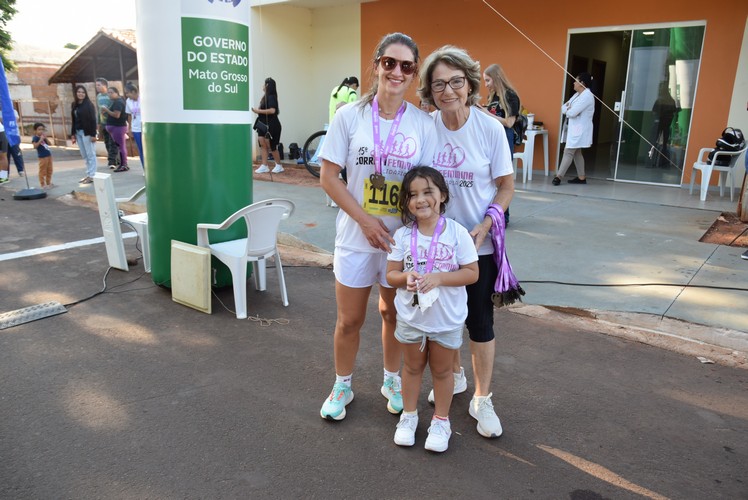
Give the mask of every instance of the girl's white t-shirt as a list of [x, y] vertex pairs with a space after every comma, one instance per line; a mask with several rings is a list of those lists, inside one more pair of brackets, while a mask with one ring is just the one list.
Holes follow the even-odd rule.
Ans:
[[[374, 145], [371, 104], [355, 102], [342, 107], [337, 111], [317, 156], [347, 169], [347, 189], [355, 199], [367, 212], [381, 219], [391, 233], [402, 225], [400, 214], [395, 210], [401, 182], [406, 172], [415, 166], [430, 166], [435, 151], [436, 139], [433, 120], [427, 114], [411, 103], [407, 104], [393, 143], [392, 151], [383, 162], [382, 174], [387, 182], [386, 190], [372, 189], [369, 178], [375, 171], [372, 149]], [[376, 253], [382, 251], [371, 246], [358, 225], [346, 212], [340, 209], [336, 222], [336, 247], [367, 253]], [[394, 121], [380, 118], [380, 141], [384, 146]]]
[[[437, 134], [437, 147], [432, 166], [440, 171], [446, 180], [450, 193], [450, 198], [445, 215], [454, 219], [469, 231], [483, 221], [488, 206], [492, 203], [497, 191], [496, 178], [514, 173], [511, 154], [504, 129], [499, 121], [475, 107], [471, 107], [469, 118], [459, 130], [451, 131], [444, 126], [440, 111], [432, 112]], [[478, 251], [479, 255], [493, 255], [493, 244], [490, 237], [486, 237]]]
[[[441, 332], [453, 330], [462, 326], [467, 316], [467, 294], [465, 286], [441, 286], [438, 298], [427, 310], [423, 311], [418, 307], [412, 305], [412, 294], [404, 288], [397, 288], [395, 302], [398, 318], [410, 326], [429, 333]], [[447, 272], [456, 271], [460, 267], [477, 261], [478, 257], [473, 241], [467, 230], [452, 219], [447, 218], [444, 230], [438, 240], [432, 272]], [[398, 228], [394, 236], [395, 242], [387, 261], [402, 261], [405, 273], [413, 270], [414, 266], [411, 249], [412, 225]], [[419, 231], [417, 242], [418, 262], [421, 273], [425, 267], [432, 237], [422, 235]]]

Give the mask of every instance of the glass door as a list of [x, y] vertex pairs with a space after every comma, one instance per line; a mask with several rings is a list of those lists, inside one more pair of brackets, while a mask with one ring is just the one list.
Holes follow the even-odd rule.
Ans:
[[618, 149], [614, 175], [614, 180], [680, 186], [691, 119], [691, 114], [703, 42], [705, 27], [700, 25], [633, 30], [625, 90], [621, 98]]

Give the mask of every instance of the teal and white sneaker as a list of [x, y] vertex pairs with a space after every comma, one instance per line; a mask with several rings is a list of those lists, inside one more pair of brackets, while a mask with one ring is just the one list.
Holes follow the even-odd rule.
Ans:
[[350, 386], [339, 382], [336, 382], [329, 397], [322, 406], [320, 413], [321, 417], [325, 419], [339, 421], [346, 417], [346, 411], [345, 407], [354, 399], [354, 394]]
[[384, 397], [388, 399], [387, 410], [393, 414], [398, 414], [402, 412], [403, 404], [401, 390], [401, 377], [396, 376], [394, 377], [386, 377], [381, 388], [381, 392]]

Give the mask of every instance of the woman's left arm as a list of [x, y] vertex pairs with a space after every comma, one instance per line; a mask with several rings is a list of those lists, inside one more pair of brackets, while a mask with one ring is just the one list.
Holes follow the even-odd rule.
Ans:
[[[499, 204], [505, 213], [513, 197], [514, 191], [514, 173], [503, 175], [493, 180], [497, 187], [496, 193], [491, 204]], [[484, 240], [488, 235], [491, 229], [493, 221], [490, 217], [484, 216], [484, 220], [469, 232], [475, 243], [475, 248], [480, 248]]]

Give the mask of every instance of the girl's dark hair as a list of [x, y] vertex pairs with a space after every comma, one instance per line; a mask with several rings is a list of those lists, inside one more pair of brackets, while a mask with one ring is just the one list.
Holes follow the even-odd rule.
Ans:
[[578, 80], [587, 88], [591, 90], [592, 80], [592, 76], [587, 72], [582, 72], [577, 76], [577, 80]]
[[274, 96], [276, 101], [276, 115], [280, 114], [278, 98], [276, 82], [273, 78], [269, 77], [264, 80], [265, 88], [265, 93], [261, 100], [261, 106], [266, 105], [266, 100], [268, 96]]
[[136, 91], [134, 92], [139, 92], [139, 91], [138, 87], [134, 84], [130, 82], [128, 82], [125, 86], [125, 91], [127, 92], [131, 92]]
[[109, 86], [108, 89], [110, 91], [114, 91], [117, 95], [121, 95], [120, 94], [119, 90], [115, 87], [113, 86]]
[[[73, 104], [73, 107], [77, 107], [84, 104], [86, 101], [90, 101], [87, 91], [87, 90], [84, 85], [79, 84], [75, 86], [75, 89], [74, 93], [76, 96], [75, 100]], [[80, 88], [84, 91], [85, 95], [84, 99], [79, 103], [77, 97], [77, 93]]]
[[334, 98], [337, 98], [339, 92], [343, 86], [347, 86], [349, 87], [354, 84], [359, 85], [359, 81], [358, 81], [357, 77], [353, 76], [349, 77], [346, 77], [341, 83], [338, 87], [333, 95]]
[[444, 214], [449, 200], [449, 189], [445, 180], [441, 173], [437, 170], [428, 166], [416, 166], [407, 172], [403, 178], [398, 205], [401, 212], [401, 217], [403, 224], [407, 225], [415, 221], [415, 217], [408, 212], [408, 204], [411, 198], [410, 193], [410, 186], [414, 179], [419, 178], [430, 180], [433, 184], [444, 196], [444, 200], [440, 205], [440, 214]]
[[361, 107], [371, 103], [378, 90], [378, 81], [375, 71], [381, 57], [389, 46], [395, 44], [400, 44], [409, 48], [413, 55], [415, 64], [419, 63], [419, 52], [416, 44], [410, 36], [397, 32], [385, 35], [377, 46], [374, 52], [373, 63], [371, 67], [371, 76], [373, 84], [370, 90], [361, 98]]

